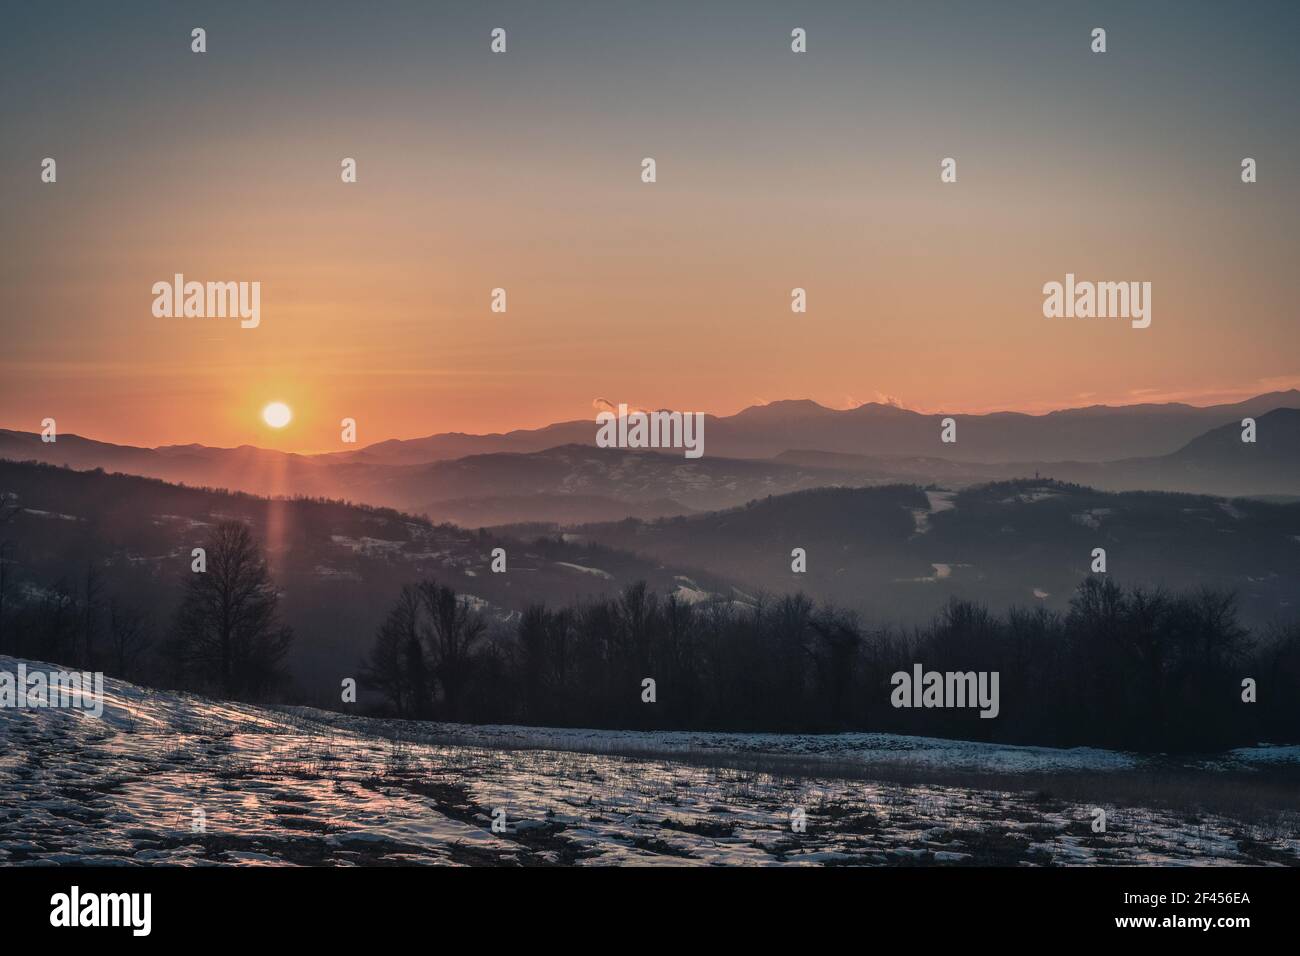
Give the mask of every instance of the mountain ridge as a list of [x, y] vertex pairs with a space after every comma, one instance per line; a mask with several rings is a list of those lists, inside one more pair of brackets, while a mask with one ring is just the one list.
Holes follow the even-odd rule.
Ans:
[[[593, 423], [584, 423], [580, 441], [564, 441], [564, 429], [532, 433], [523, 447], [499, 447], [425, 461], [428, 450], [404, 445], [387, 458], [372, 451], [305, 455], [245, 445], [223, 450], [191, 443], [150, 448], [114, 445], [67, 432], [49, 444], [33, 433], [0, 430], [0, 457], [153, 477], [193, 487], [226, 488], [260, 495], [321, 497], [359, 501], [458, 522], [485, 525], [548, 520], [578, 523], [608, 519], [620, 506], [627, 516], [649, 517], [726, 508], [755, 498], [813, 487], [943, 483], [949, 487], [1042, 474], [1110, 490], [1169, 490], [1236, 496], [1300, 494], [1300, 408], [1262, 406], [1263, 395], [1243, 404], [1196, 409], [1191, 419], [1179, 408], [1119, 417], [1085, 410], [1069, 419], [1038, 418], [1028, 433], [1021, 415], [956, 418], [956, 444], [940, 441], [940, 418], [886, 406], [862, 407], [845, 413], [806, 402], [784, 405], [760, 424], [705, 428], [705, 456], [692, 460], [673, 450], [597, 448]], [[1008, 445], [1042, 451], [1032, 429], [1052, 428], [1052, 447], [1070, 451], [1066, 455], [999, 456], [992, 453]], [[1074, 452], [1091, 441], [1094, 452], [1111, 445], [1135, 453], [1092, 458]], [[1240, 442], [1240, 420], [1254, 417], [1259, 437], [1254, 445]], [[984, 447], [980, 456], [952, 455], [953, 448]], [[772, 454], [726, 454], [728, 447], [745, 451]], [[831, 432], [817, 432], [818, 423], [831, 423]], [[857, 425], [843, 416], [864, 415]]]

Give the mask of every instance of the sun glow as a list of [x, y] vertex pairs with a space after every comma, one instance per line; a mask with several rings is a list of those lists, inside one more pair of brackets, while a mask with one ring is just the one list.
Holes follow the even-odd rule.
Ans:
[[273, 428], [283, 428], [292, 420], [292, 411], [284, 402], [272, 402], [263, 408], [262, 417], [266, 424]]

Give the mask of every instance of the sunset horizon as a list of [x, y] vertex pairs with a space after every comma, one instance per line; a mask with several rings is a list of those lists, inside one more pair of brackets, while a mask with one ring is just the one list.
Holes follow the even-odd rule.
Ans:
[[[875, 904], [876, 937], [1020, 946], [1145, 929], [1287, 929], [1287, 874], [1300, 870], [1300, 126], [1300, 0], [658, 0], [648, 3], [577, 0], [50, 0], [6, 5], [0, 25], [0, 890], [15, 929], [79, 939], [332, 948], [417, 934], [431, 946], [501, 908], [512, 926], [611, 937], [664, 908], [622, 872], [695, 868], [712, 889], [757, 890], [755, 911], [729, 913], [727, 933], [804, 915], [777, 868], [822, 868], [819, 883]], [[515, 870], [500, 884], [464, 868]]]
[[[1099, 56], [1074, 38], [1089, 16], [1016, 4], [1012, 21], [960, 4], [815, 7], [802, 19], [815, 47], [793, 55], [780, 3], [698, 9], [685, 33], [672, 9], [582, 12], [563, 27], [524, 5], [514, 10], [507, 55], [461, 41], [492, 30], [491, 13], [457, 8], [430, 20], [417, 4], [390, 4], [355, 45], [348, 7], [324, 4], [312, 19], [236, 6], [202, 10], [212, 55], [159, 41], [194, 28], [190, 10], [68, 6], [62, 16], [15, 10], [10, 27], [13, 55], [0, 69], [15, 144], [0, 157], [12, 204], [0, 234], [10, 331], [0, 362], [0, 427], [30, 430], [48, 416], [72, 432], [130, 445], [263, 443], [298, 452], [337, 450], [340, 420], [355, 419], [360, 444], [446, 432], [495, 433], [587, 417], [593, 398], [725, 415], [775, 398], [807, 398], [838, 409], [876, 400], [925, 411], [1037, 413], [1087, 404], [1179, 400], [1200, 404], [1300, 383], [1294, 352], [1273, 346], [1293, 335], [1292, 259], [1300, 150], [1281, 85], [1256, 85], [1244, 63], [1215, 72], [1186, 66], [1212, 44], [1219, 17], [1204, 7], [1167, 20], [1156, 6], [1099, 10], [1125, 42]], [[1065, 277], [1148, 283], [1151, 324], [1043, 316], [1044, 287]], [[1280, 56], [1285, 6], [1239, 16], [1256, 59]], [[273, 433], [260, 422], [261, 407], [279, 399], [295, 410], [294, 424]], [[189, 284], [234, 295], [212, 314], [186, 299]], [[150, 93], [118, 70], [123, 59], [170, 80]], [[1259, 180], [1243, 184], [1240, 163], [1262, 152]], [[1179, 82], [1144, 85], [1154, 70]], [[1193, 149], [1188, 130], [1211, 130]]]
[[[196, 444], [216, 448], [250, 446], [311, 456], [348, 451], [389, 441], [405, 441], [448, 434], [489, 437], [589, 420], [595, 435], [599, 398], [586, 402], [586, 414], [573, 414], [566, 417], [523, 419], [516, 424], [486, 425], [479, 427], [431, 427], [400, 433], [366, 434], [354, 444], [339, 444], [340, 424], [307, 403], [308, 412], [301, 423], [298, 406], [292, 406], [292, 420], [274, 428], [263, 419], [266, 404], [284, 404], [270, 397], [248, 401], [249, 421], [236, 424], [227, 413], [224, 417], [228, 424], [218, 438], [204, 439], [185, 431], [168, 440], [153, 440], [110, 426], [100, 431], [78, 426], [79, 416], [56, 417], [59, 433], [112, 444], [148, 448]], [[724, 412], [643, 402], [626, 402], [633, 409], [672, 409], [680, 412], [700, 411], [712, 418], [728, 418], [749, 409], [788, 403], [810, 402], [831, 411], [848, 411], [868, 405], [880, 405], [930, 416], [944, 414], [975, 416], [1010, 412], [1039, 418], [1057, 412], [1091, 408], [1121, 409], [1146, 405], [1182, 405], [1199, 408], [1233, 404], [1269, 394], [1300, 390], [1300, 377], [1258, 383], [1256, 387], [1162, 394], [1151, 390], [1107, 400], [1099, 395], [1079, 395], [1073, 403], [1037, 403], [1023, 407], [963, 407], [958, 404], [930, 407], [910, 404], [892, 395], [878, 395], [858, 401], [850, 397], [840, 405], [829, 399], [799, 396], [754, 400]], [[0, 429], [39, 435], [41, 422], [0, 421]], [[316, 439], [300, 437], [308, 428]], [[575, 402], [576, 410], [581, 411], [582, 402]]]

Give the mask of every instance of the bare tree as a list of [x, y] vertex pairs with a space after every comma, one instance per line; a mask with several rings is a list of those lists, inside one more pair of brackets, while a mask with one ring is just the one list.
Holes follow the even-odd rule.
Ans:
[[426, 579], [418, 586], [421, 599], [430, 620], [425, 636], [434, 662], [435, 673], [442, 687], [446, 713], [453, 720], [460, 714], [462, 692], [469, 678], [471, 648], [486, 629], [486, 623], [478, 612], [472, 609], [467, 601], [457, 597], [455, 590]]
[[279, 668], [292, 642], [292, 630], [278, 621], [278, 596], [265, 562], [249, 528], [240, 521], [226, 521], [216, 527], [206, 544], [207, 571], [187, 573], [182, 603], [177, 613], [174, 649], [184, 672], [202, 682], [214, 682], [225, 696], [257, 695], [283, 676]]
[[417, 587], [406, 585], [388, 616], [378, 629], [371, 653], [362, 669], [362, 679], [378, 688], [391, 702], [398, 716], [412, 716], [418, 719], [427, 715], [430, 694], [424, 653], [421, 647], [419, 621], [421, 609], [421, 601]]
[[109, 605], [109, 648], [117, 675], [125, 679], [132, 679], [145, 652], [152, 643], [149, 634], [151, 626], [139, 608], [122, 603], [116, 598], [111, 598]]

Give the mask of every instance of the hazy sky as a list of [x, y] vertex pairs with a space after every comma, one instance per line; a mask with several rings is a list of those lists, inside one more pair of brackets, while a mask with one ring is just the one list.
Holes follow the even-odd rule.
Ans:
[[[594, 415], [593, 398], [727, 414], [759, 401], [806, 396], [837, 407], [887, 398], [924, 411], [1039, 410], [1081, 404], [1183, 399], [1201, 403], [1300, 384], [1296, 299], [1300, 3], [552, 2], [509, 3], [67, 3], [11, 5], [0, 33], [0, 289], [0, 426], [33, 431], [53, 416], [61, 431], [138, 444], [200, 442], [335, 451], [342, 417], [358, 419], [360, 443], [441, 432], [502, 430]], [[1042, 286], [1070, 272], [1082, 279], [1152, 283], [1152, 327], [1138, 331], [1122, 320], [1044, 319]], [[187, 279], [262, 283], [261, 326], [214, 318], [154, 318], [152, 286], [181, 272]], [[258, 411], [272, 399], [289, 403], [297, 417], [282, 433], [264, 427]], [[508, 30], [508, 53], [489, 52], [490, 29]], [[807, 288], [809, 312], [791, 314], [790, 290]], [[1090, 52], [1090, 30], [1106, 27], [1108, 53]], [[808, 30], [808, 53], [790, 52], [792, 28]], [[492, 288], [507, 289], [508, 313], [489, 311]], [[942, 158], [957, 159], [958, 182], [939, 182]], [[208, 53], [189, 51], [194, 26], [207, 29]], [[342, 158], [357, 159], [358, 183], [340, 182]], [[1259, 182], [1241, 183], [1240, 161], [1257, 159]], [[658, 183], [640, 182], [645, 156], [657, 159]], [[57, 159], [57, 184], [39, 180], [45, 156]]]

